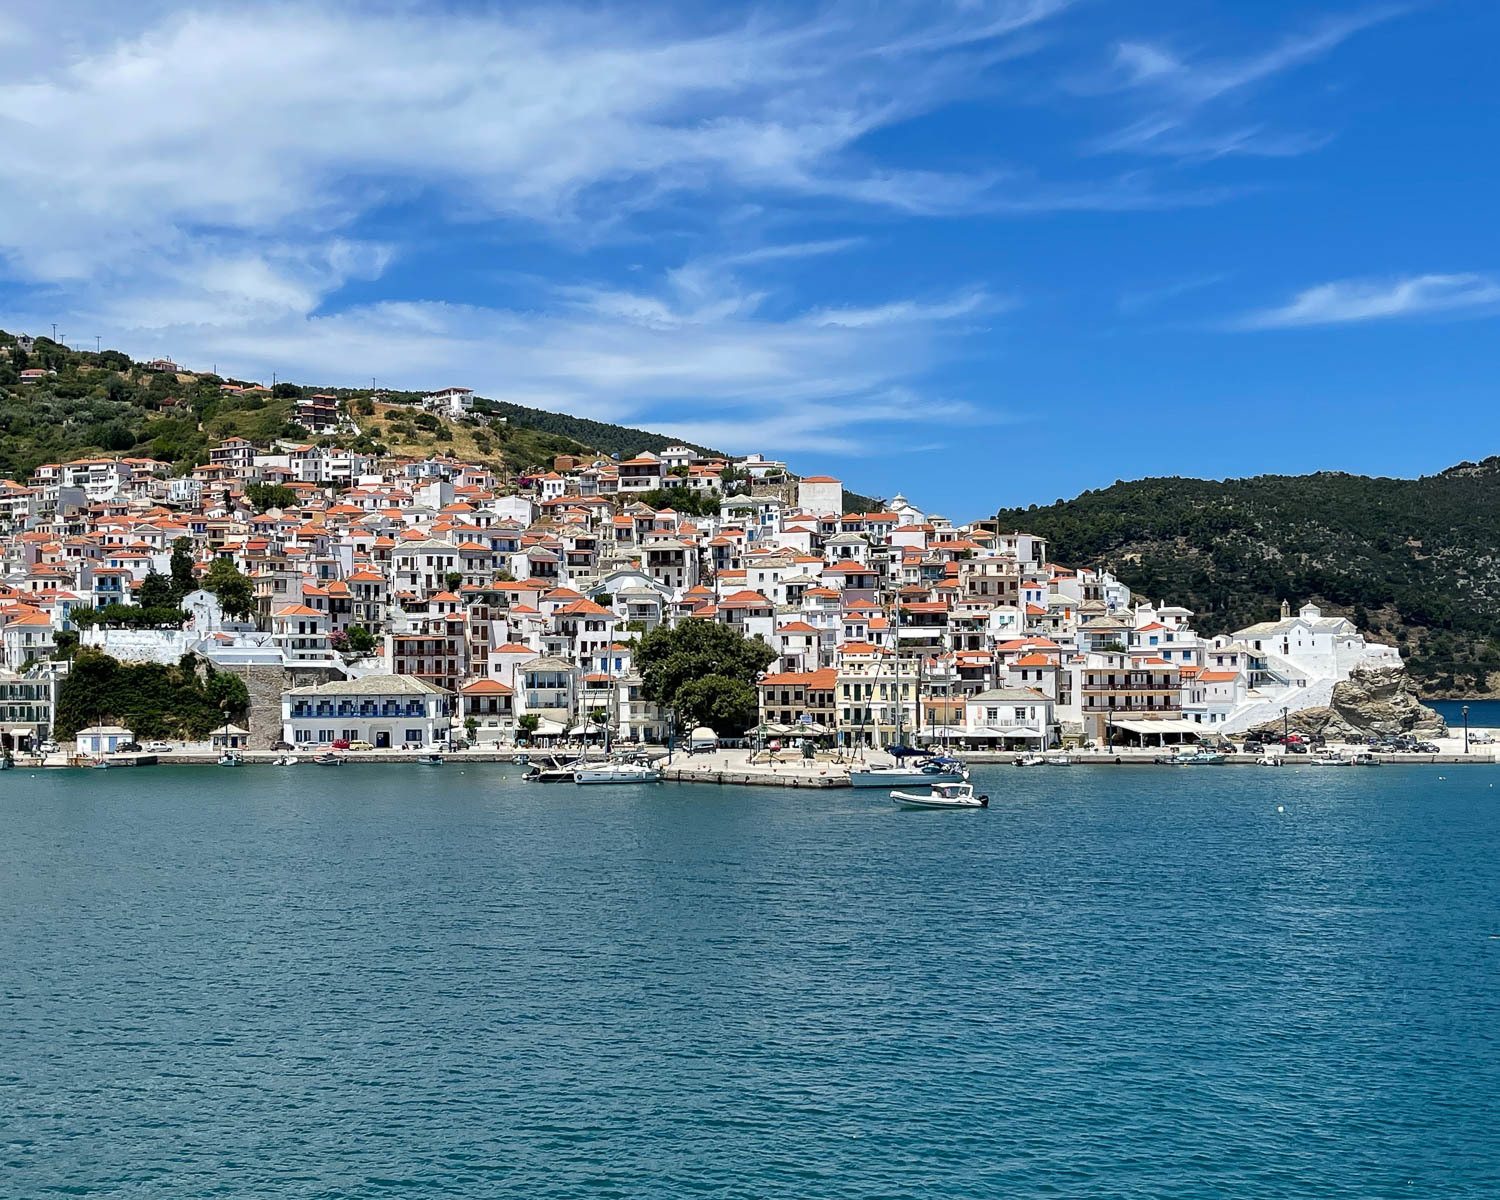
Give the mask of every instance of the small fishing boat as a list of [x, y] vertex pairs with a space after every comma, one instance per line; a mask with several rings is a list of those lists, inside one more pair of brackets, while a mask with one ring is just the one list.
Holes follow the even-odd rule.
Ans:
[[114, 765], [104, 758], [100, 758], [89, 764], [90, 769], [108, 769]]
[[512, 765], [525, 766], [530, 765], [530, 755], [524, 752], [518, 752], [512, 756], [511, 761]]
[[910, 809], [964, 809], [987, 808], [989, 801], [988, 795], [976, 795], [972, 784], [965, 782], [941, 782], [933, 784], [928, 792], [924, 794], [894, 790], [890, 792], [890, 799], [900, 807]]
[[1351, 765], [1351, 760], [1341, 755], [1331, 752], [1323, 752], [1309, 757], [1309, 765], [1324, 767], [1343, 767]]
[[1380, 758], [1369, 752], [1359, 752], [1352, 755], [1348, 761], [1350, 766], [1365, 767], [1379, 767], [1385, 765]]
[[1255, 761], [1255, 765], [1261, 767], [1279, 767], [1283, 765], [1283, 758], [1279, 756], [1267, 754], [1261, 754]]
[[592, 767], [584, 766], [574, 771], [574, 782], [579, 785], [656, 783], [661, 781], [661, 772], [656, 767], [637, 763], [611, 763]]
[[331, 752], [327, 752], [316, 756], [313, 760], [316, 765], [333, 766], [340, 766], [344, 764], [345, 760], [344, 756]]
[[1042, 756], [1044, 765], [1051, 766], [1065, 766], [1072, 765], [1073, 760], [1067, 753], [1049, 753]]
[[431, 753], [420, 756], [416, 761], [420, 764], [434, 766], [443, 766], [445, 762], [444, 756], [438, 753]]
[[220, 756], [217, 761], [217, 766], [232, 767], [238, 767], [243, 765], [243, 759], [239, 754], [231, 751], [227, 751]]
[[284, 755], [274, 759], [272, 765], [280, 767], [285, 767], [298, 765], [299, 760], [294, 756], [288, 755]]
[[1043, 755], [1033, 753], [1018, 756], [1014, 760], [1014, 765], [1020, 767], [1030, 767], [1047, 765], [1047, 761]]

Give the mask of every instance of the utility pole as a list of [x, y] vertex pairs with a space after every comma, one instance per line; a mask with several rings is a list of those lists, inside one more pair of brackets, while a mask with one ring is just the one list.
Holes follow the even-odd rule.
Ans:
[[102, 339], [100, 335], [96, 335], [96, 353], [100, 352], [102, 348]]
[[51, 323], [52, 335], [52, 339], [55, 343], [58, 340], [57, 335], [57, 323]]

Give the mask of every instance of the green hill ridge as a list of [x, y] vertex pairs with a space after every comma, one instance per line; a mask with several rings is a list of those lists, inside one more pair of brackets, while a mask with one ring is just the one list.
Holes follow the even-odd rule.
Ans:
[[1415, 479], [1380, 478], [1328, 472], [1302, 476], [1271, 476], [1213, 481], [1171, 477], [1122, 482], [1045, 506], [1001, 509], [992, 522], [1003, 530], [1022, 529], [1048, 538], [1050, 558], [1067, 565], [1108, 568], [1140, 595], [1190, 606], [1202, 631], [1230, 630], [1277, 616], [1281, 600], [1317, 602], [1402, 648], [1413, 676], [1427, 697], [1500, 695], [1500, 456]]

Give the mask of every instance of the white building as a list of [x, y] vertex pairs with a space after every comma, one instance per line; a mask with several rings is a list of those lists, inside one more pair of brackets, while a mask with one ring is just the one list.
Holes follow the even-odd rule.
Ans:
[[797, 504], [799, 509], [819, 516], [832, 515], [837, 516], [843, 513], [843, 489], [840, 480], [830, 476], [810, 476], [799, 480], [797, 487]]
[[469, 414], [473, 410], [474, 394], [472, 389], [457, 387], [449, 387], [424, 396], [422, 402], [422, 408], [456, 419]]
[[300, 748], [327, 745], [339, 739], [367, 742], [379, 749], [404, 746], [425, 747], [447, 740], [454, 718], [454, 693], [414, 677], [377, 674], [291, 689], [282, 693], [282, 739]]
[[1043, 748], [1051, 744], [1054, 702], [1051, 697], [1031, 688], [1007, 687], [983, 691], [965, 700], [965, 736], [972, 741], [985, 741], [1002, 744], [1025, 744], [1032, 748]]
[[129, 729], [117, 726], [91, 726], [78, 731], [74, 738], [77, 754], [93, 757], [115, 753], [126, 744], [134, 741], [134, 735]]

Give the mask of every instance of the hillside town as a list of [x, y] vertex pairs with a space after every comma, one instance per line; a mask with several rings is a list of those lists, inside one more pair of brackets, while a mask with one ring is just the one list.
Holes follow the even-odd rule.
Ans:
[[[30, 749], [50, 738], [69, 647], [97, 649], [123, 663], [177, 663], [190, 654], [247, 680], [250, 703], [244, 726], [225, 724], [235, 746], [509, 747], [606, 733], [617, 744], [666, 744], [678, 717], [649, 700], [633, 654], [640, 638], [659, 627], [712, 621], [767, 644], [775, 657], [758, 680], [759, 726], [720, 736], [799, 738], [846, 750], [908, 742], [966, 750], [1040, 750], [1063, 745], [1160, 746], [1240, 731], [1329, 701], [1334, 686], [1360, 667], [1399, 667], [1399, 654], [1309, 603], [1246, 629], [1208, 634], [1170, 597], [1139, 597], [1111, 574], [1050, 561], [1044, 540], [985, 520], [958, 525], [899, 495], [851, 513], [841, 481], [825, 474], [800, 477], [766, 455], [723, 459], [682, 445], [628, 456], [564, 456], [507, 480], [486, 465], [447, 457], [379, 458], [338, 447], [336, 438], [260, 445], [230, 437], [185, 475], [150, 457], [100, 457], [40, 465], [28, 479], [0, 481], [0, 725], [6, 749]], [[198, 581], [226, 562], [252, 589], [244, 605], [229, 606], [207, 585], [188, 592], [169, 622], [94, 620], [87, 611], [144, 614], [143, 594], [185, 548]], [[336, 431], [342, 419], [333, 399], [310, 396], [302, 419]], [[472, 393], [452, 388], [431, 395], [430, 410], [459, 416]]]

